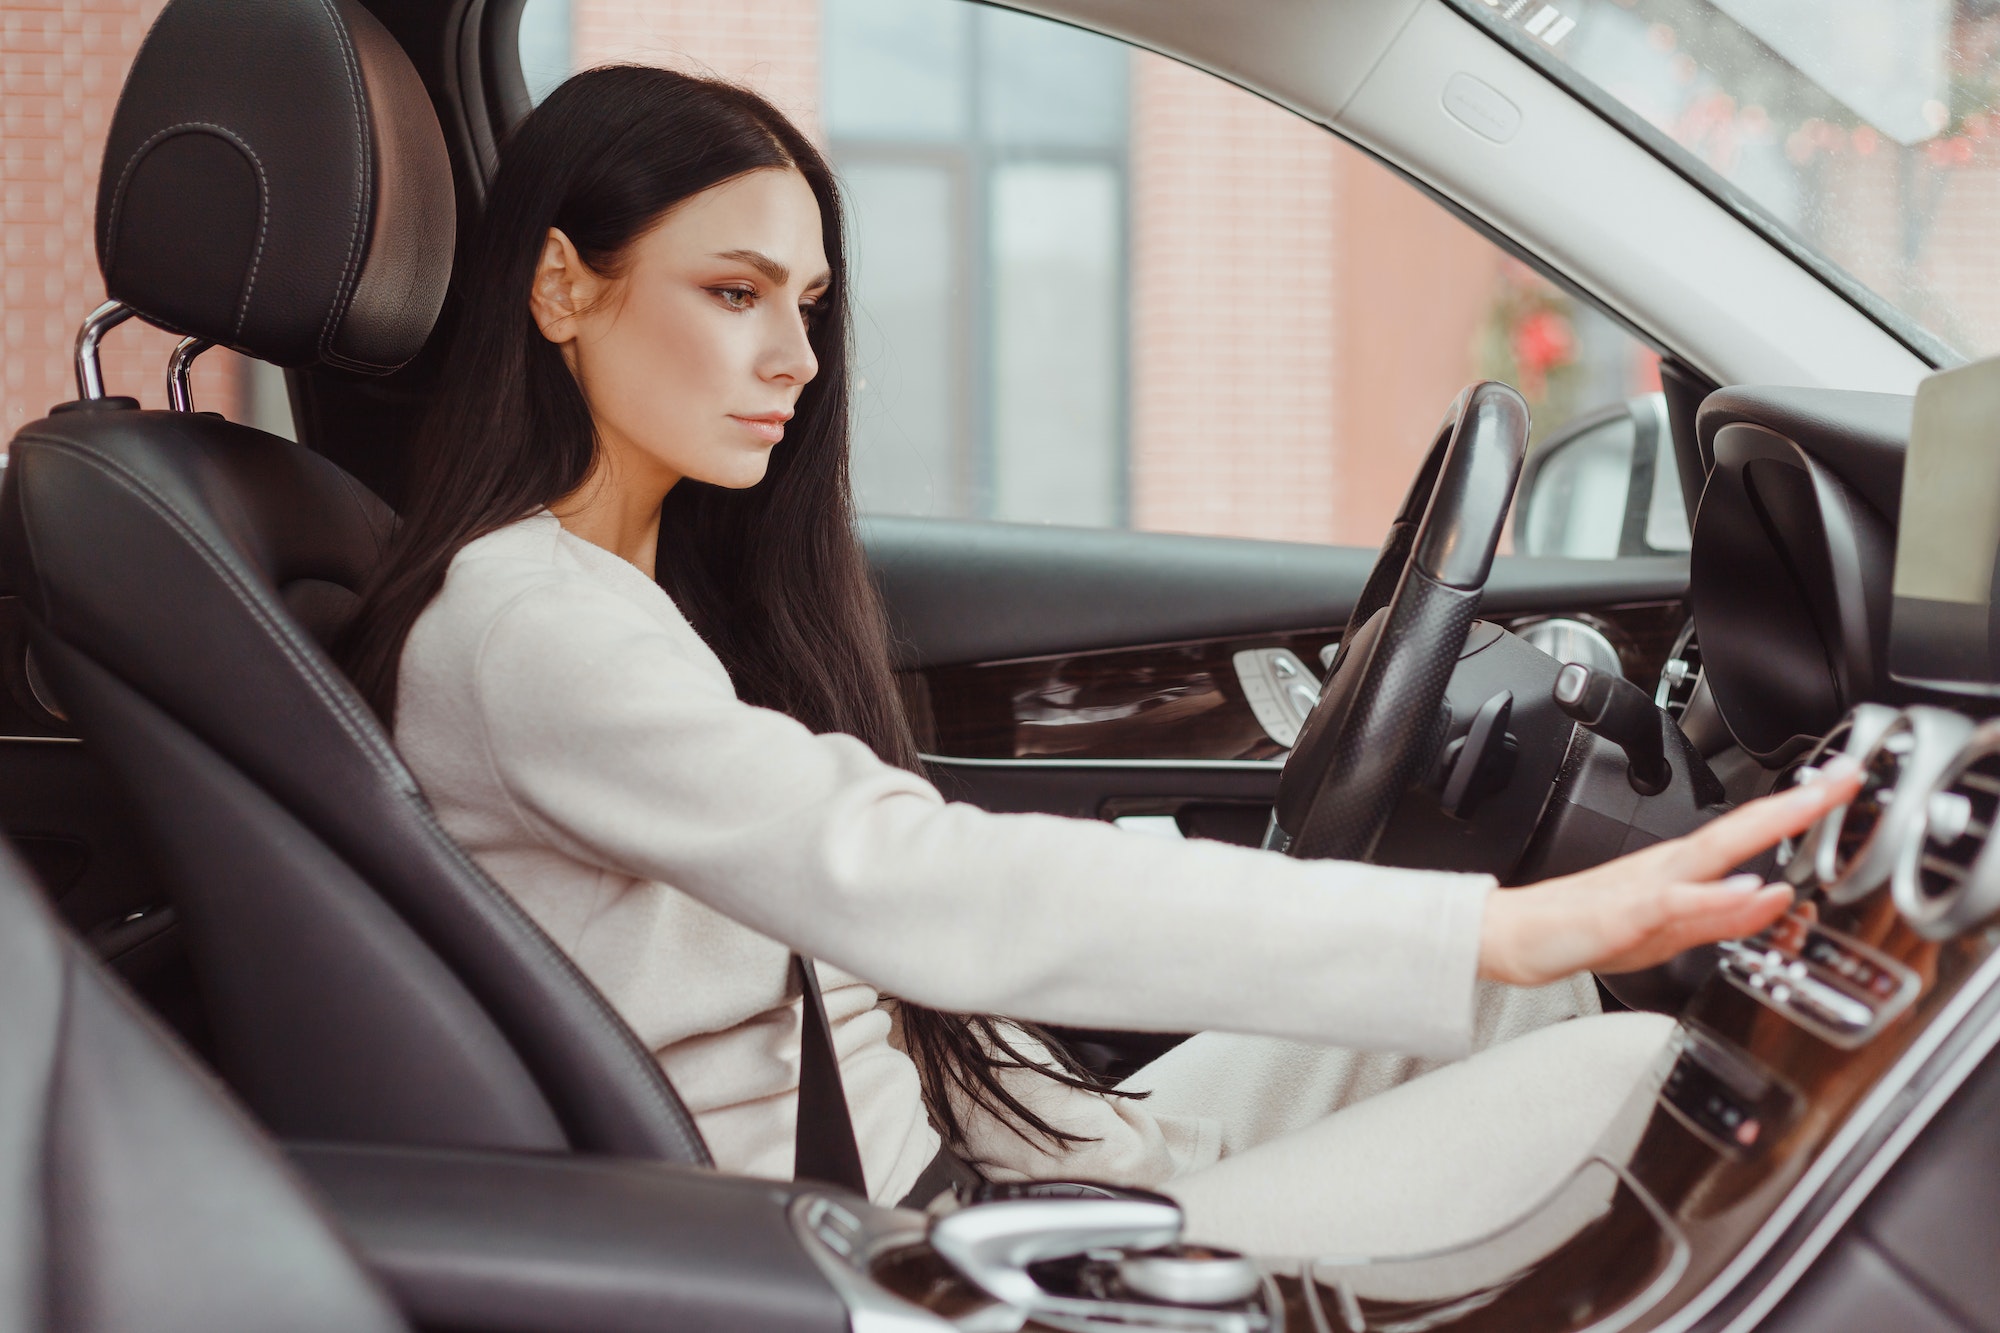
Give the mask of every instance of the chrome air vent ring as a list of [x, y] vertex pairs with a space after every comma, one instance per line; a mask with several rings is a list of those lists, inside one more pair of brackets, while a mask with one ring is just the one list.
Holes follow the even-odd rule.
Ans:
[[1902, 848], [1914, 837], [1925, 799], [1961, 749], [1974, 724], [1959, 714], [1929, 707], [1911, 707], [1896, 717], [1862, 759], [1863, 785], [1855, 799], [1826, 820], [1815, 853], [1828, 901], [1842, 905], [1864, 897], [1890, 880]]
[[[1899, 710], [1882, 704], [1861, 703], [1849, 712], [1806, 756], [1792, 774], [1793, 783], [1805, 782], [1832, 757], [1844, 755], [1860, 763], [1900, 715]], [[1834, 840], [1829, 834], [1838, 819], [1838, 813], [1830, 813], [1796, 837], [1780, 844], [1778, 858], [1785, 880], [1797, 886], [1812, 888], [1830, 881]]]
[[1991, 834], [2000, 815], [2000, 721], [1981, 725], [1918, 806], [1918, 817], [1900, 852], [1892, 882], [1895, 905], [1912, 929], [1930, 939], [1944, 940], [1976, 926], [2000, 910], [2000, 853], [1995, 852]]

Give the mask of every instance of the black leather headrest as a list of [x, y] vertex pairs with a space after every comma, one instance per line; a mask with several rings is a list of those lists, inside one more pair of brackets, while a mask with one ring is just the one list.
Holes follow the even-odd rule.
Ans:
[[434, 110], [418, 75], [388, 32], [354, 0], [171, 0], [150, 31], [130, 71], [109, 131], [97, 202], [97, 252], [109, 295], [155, 324], [291, 368], [318, 362], [364, 372], [388, 372], [407, 362], [424, 345], [445, 295], [455, 240], [455, 204], [449, 159]]

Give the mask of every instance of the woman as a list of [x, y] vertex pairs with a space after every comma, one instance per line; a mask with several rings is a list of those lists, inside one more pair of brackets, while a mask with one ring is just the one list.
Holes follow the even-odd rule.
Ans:
[[[1096, 822], [988, 814], [944, 803], [923, 778], [889, 669], [883, 620], [855, 537], [847, 471], [847, 288], [837, 189], [822, 157], [779, 113], [748, 91], [654, 69], [612, 67], [572, 78], [509, 141], [462, 282], [459, 328], [420, 447], [402, 529], [343, 651], [449, 829], [582, 967], [667, 1067], [725, 1169], [785, 1177], [791, 1166], [801, 1016], [787, 973], [790, 949], [816, 955], [872, 1195], [903, 1200], [946, 1147], [993, 1176], [1089, 1176], [1174, 1189], [1208, 1237], [1285, 1248], [1408, 1248], [1483, 1228], [1537, 1196], [1590, 1145], [1658, 1053], [1666, 1020], [1631, 1014], [1547, 1025], [1596, 1008], [1587, 970], [1642, 967], [1697, 943], [1754, 932], [1785, 909], [1786, 890], [1717, 875], [1814, 819], [1846, 791], [1839, 782], [1746, 808], [1697, 835], [1568, 879], [1495, 895], [1490, 878], [1303, 862], [1241, 848], [1137, 838]], [[1108, 1093], [1011, 1020], [1211, 1032]], [[1438, 1178], [1471, 1153], [1486, 1161], [1476, 1188]], [[1492, 1050], [1412, 1083], [1411, 1073], [1482, 1045]], [[1484, 1121], [1479, 1132], [1417, 1129], [1459, 1115]], [[1299, 1208], [1271, 1208], [1277, 1181]]]

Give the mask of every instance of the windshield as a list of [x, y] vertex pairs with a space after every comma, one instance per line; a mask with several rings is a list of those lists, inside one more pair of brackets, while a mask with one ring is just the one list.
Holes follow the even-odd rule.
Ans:
[[1602, 94], [1683, 149], [1672, 158], [1723, 198], [1744, 202], [1893, 328], [1900, 327], [1923, 350], [1973, 357], [2000, 352], [2000, 246], [1994, 245], [2000, 190], [2000, 0], [1458, 0], [1465, 9], [1510, 31], [1520, 45], [1566, 68], [1585, 95]]

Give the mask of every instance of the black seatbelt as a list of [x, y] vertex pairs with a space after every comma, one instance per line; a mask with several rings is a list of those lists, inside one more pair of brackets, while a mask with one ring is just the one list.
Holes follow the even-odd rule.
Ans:
[[865, 1177], [825, 1007], [813, 964], [805, 956], [794, 953], [791, 960], [802, 989], [802, 1042], [795, 1154], [795, 1178], [837, 1185], [867, 1198]]

